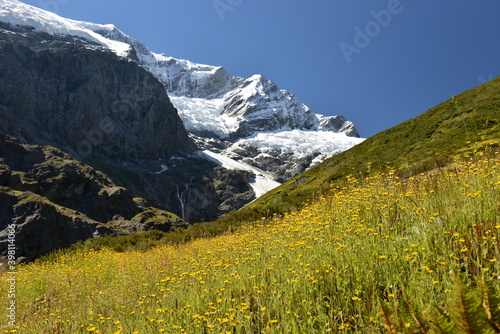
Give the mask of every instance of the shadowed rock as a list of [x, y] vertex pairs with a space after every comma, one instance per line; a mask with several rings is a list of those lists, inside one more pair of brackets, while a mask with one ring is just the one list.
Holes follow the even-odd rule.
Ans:
[[167, 232], [178, 227], [186, 227], [188, 224], [172, 213], [151, 207], [146, 200], [133, 197], [129, 190], [117, 186], [105, 175], [89, 166], [77, 161], [68, 154], [49, 146], [25, 145], [8, 136], [0, 134], [0, 256], [6, 256], [8, 239], [7, 227], [13, 224], [16, 228], [16, 255], [18, 259], [25, 258], [30, 261], [53, 250], [66, 247], [78, 241], [105, 235], [120, 235], [155, 229]]

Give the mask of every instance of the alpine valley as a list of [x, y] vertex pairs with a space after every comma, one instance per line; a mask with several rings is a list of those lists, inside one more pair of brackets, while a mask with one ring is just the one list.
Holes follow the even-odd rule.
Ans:
[[[203, 65], [157, 54], [113, 26], [73, 21], [13, 0], [0, 0], [0, 283], [0, 309], [4, 309], [0, 332], [26, 334], [64, 334], [299, 333], [408, 333], [451, 334], [500, 333], [500, 76], [453, 96], [421, 114], [363, 140], [349, 121], [342, 116], [328, 117], [314, 113], [296, 97], [261, 75], [244, 78], [229, 75], [222, 67]], [[446, 10], [433, 12], [437, 24], [425, 26], [433, 34], [450, 30], [449, 21], [468, 29], [479, 21], [443, 20]], [[229, 10], [244, 1], [212, 1], [216, 10]], [[396, 2], [389, 0], [388, 9], [375, 14], [388, 17]], [[403, 62], [414, 68], [417, 53]], [[455, 39], [472, 52], [464, 37]], [[455, 66], [457, 77], [468, 72]], [[435, 43], [449, 54], [448, 44]], [[419, 100], [422, 91], [410, 91]], [[387, 76], [387, 84], [400, 84]]]
[[39, 245], [20, 250], [19, 257], [29, 260], [77, 241], [106, 234], [120, 235], [155, 229], [164, 231], [194, 223], [212, 221], [244, 206], [278, 186], [327, 159], [362, 142], [353, 124], [343, 116], [326, 116], [314, 113], [295, 96], [261, 75], [244, 78], [229, 75], [223, 67], [198, 64], [152, 52], [145, 45], [123, 33], [114, 26], [70, 20], [15, 0], [0, 0], [0, 182], [0, 232], [0, 245], [7, 242], [7, 225], [17, 223], [19, 238], [30, 241], [41, 227], [48, 233], [37, 234]]

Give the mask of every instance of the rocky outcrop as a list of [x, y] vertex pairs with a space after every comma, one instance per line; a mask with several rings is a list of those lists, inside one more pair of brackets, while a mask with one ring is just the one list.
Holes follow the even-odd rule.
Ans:
[[32, 31], [28, 28], [13, 27], [3, 24], [0, 35], [0, 132], [10, 134], [27, 142], [57, 146], [78, 157], [89, 159], [104, 159], [117, 162], [139, 162], [170, 158], [174, 154], [194, 152], [195, 148], [186, 131], [176, 111], [165, 92], [163, 85], [152, 75], [129, 59], [119, 57], [105, 48], [71, 36], [57, 36]]
[[76, 160], [66, 153], [53, 147], [21, 144], [13, 138], [0, 134], [0, 251], [0, 256], [5, 255], [7, 248], [1, 246], [7, 243], [7, 226], [12, 224], [16, 225], [16, 244], [19, 248], [17, 254], [30, 260], [56, 249], [68, 246], [77, 241], [105, 235], [120, 235], [153, 229], [168, 231], [178, 227], [186, 227], [187, 223], [175, 215], [166, 211], [154, 208], [146, 201], [140, 198], [134, 198], [129, 190], [116, 185], [104, 174]]
[[262, 75], [255, 75], [249, 78], [243, 78], [229, 75], [223, 67], [206, 65], [153, 53], [145, 45], [123, 33], [112, 25], [98, 25], [82, 22], [83, 26], [98, 33], [111, 40], [123, 42], [135, 47], [138, 62], [163, 83], [174, 105], [178, 108], [181, 119], [199, 147], [234, 158], [245, 157], [244, 162], [277, 176], [276, 180], [281, 182], [286, 181], [331, 156], [352, 147], [358, 141], [350, 139], [344, 140], [338, 137], [322, 138], [328, 142], [328, 149], [313, 144], [310, 148], [310, 153], [305, 156], [298, 157], [292, 154], [284, 154], [278, 149], [265, 149], [273, 159], [263, 158], [250, 152], [260, 147], [245, 146], [250, 150], [236, 157], [231, 150], [226, 150], [238, 142], [262, 132], [275, 132], [293, 130], [302, 130], [314, 132], [329, 132], [333, 134], [344, 134], [349, 137], [360, 137], [353, 123], [342, 115], [326, 116], [315, 113], [294, 95], [287, 91], [279, 88], [275, 82], [267, 79]]
[[83, 212], [91, 218], [100, 221], [111, 221], [115, 215], [126, 219], [130, 219], [142, 210], [136, 205], [130, 192], [124, 188], [118, 187], [107, 177], [89, 166], [79, 162], [67, 154], [55, 148], [49, 146], [23, 145], [8, 137], [0, 134], [0, 177], [1, 185], [20, 191], [37, 193], [54, 203]]
[[239, 161], [268, 172], [273, 176], [273, 179], [281, 183], [285, 183], [292, 178], [301, 173], [311, 166], [316, 155], [311, 155], [304, 157], [300, 157], [276, 151], [269, 151], [264, 154], [257, 147], [239, 145], [230, 148], [230, 152], [226, 153], [233, 159]]
[[[135, 49], [131, 49], [128, 57], [121, 57], [101, 46], [74, 36], [54, 36], [28, 28], [0, 23], [0, 132], [16, 136], [24, 143], [55, 146], [108, 175], [116, 185], [127, 188], [129, 193], [118, 187], [99, 188], [99, 192], [85, 200], [78, 196], [78, 202], [74, 201], [72, 196], [83, 190], [67, 187], [60, 183], [83, 177], [65, 164], [67, 178], [59, 179], [53, 165], [41, 166], [36, 172], [47, 178], [36, 185], [45, 190], [44, 195], [59, 204], [84, 211], [91, 219], [110, 220], [122, 203], [130, 203], [133, 197], [143, 197], [153, 205], [183, 217], [191, 223], [214, 220], [222, 214], [239, 208], [255, 197], [252, 192], [233, 187], [222, 194], [214, 186], [220, 173], [213, 173], [216, 164], [193, 154], [196, 149], [160, 82], [136, 63]], [[11, 151], [10, 159], [18, 159], [28, 153]], [[118, 214], [127, 220], [138, 212], [123, 212]], [[96, 186], [88, 179], [89, 184], [76, 182], [81, 187], [91, 188]], [[230, 191], [237, 197], [230, 206], [227, 195]], [[59, 200], [58, 193], [62, 188], [66, 192], [63, 202]]]
[[213, 170], [213, 179], [215, 180], [214, 184], [217, 196], [220, 198], [219, 210], [222, 212], [230, 212], [235, 207], [241, 207], [253, 200], [255, 197], [255, 193], [249, 185], [249, 181], [256, 176], [249, 171], [239, 170], [228, 170], [222, 167], [218, 167]]
[[[24, 142], [55, 146], [105, 172], [119, 185], [128, 187], [135, 195], [144, 197], [163, 209], [179, 214], [192, 222], [214, 219], [228, 210], [237, 210], [250, 195], [235, 188], [229, 188], [238, 199], [230, 205], [225, 195], [214, 187], [214, 165], [198, 158], [193, 153], [196, 149], [186, 130], [201, 150], [209, 150], [237, 160], [246, 164], [258, 168], [277, 181], [285, 181], [328, 157], [354, 145], [356, 141], [334, 136], [322, 136], [320, 140], [324, 145], [309, 141], [305, 145], [300, 136], [290, 134], [285, 147], [276, 147], [273, 136], [260, 145], [251, 138], [259, 134], [281, 132], [285, 135], [294, 130], [316, 133], [325, 132], [358, 136], [354, 125], [342, 116], [324, 116], [314, 113], [295, 96], [261, 75], [255, 75], [246, 79], [228, 74], [223, 67], [199, 64], [154, 53], [145, 45], [123, 33], [114, 26], [69, 20], [17, 1], [6, 0], [0, 15], [0, 27], [0, 116], [2, 120], [0, 131], [16, 136]], [[286, 148], [297, 146], [306, 154], [297, 155]], [[175, 167], [177, 157], [184, 159], [181, 169]], [[235, 155], [233, 148], [249, 150]]]
[[111, 234], [112, 230], [76, 211], [61, 207], [36, 194], [29, 192], [18, 192], [6, 187], [0, 187], [1, 210], [9, 214], [0, 218], [0, 247], [1, 251], [0, 258], [7, 256], [9, 227], [14, 226], [15, 234], [16, 260], [20, 262], [33, 260], [56, 249], [67, 247], [78, 241], [91, 238], [99, 233]]
[[339, 133], [345, 133], [347, 136], [360, 138], [360, 136], [354, 125], [354, 123], [349, 121], [342, 115], [338, 115], [334, 116], [327, 117], [323, 116], [319, 117], [320, 124], [318, 129], [322, 131], [329, 131]]
[[[262, 178], [248, 175], [244, 172], [214, 171], [218, 165], [197, 156], [193, 137], [200, 149], [207, 149], [256, 167], [282, 183], [342, 148], [353, 146], [351, 141], [337, 142], [334, 137], [321, 137], [333, 147], [312, 144], [304, 157], [275, 146], [272, 136], [263, 146], [249, 139], [260, 133], [297, 130], [339, 133], [356, 136], [354, 125], [342, 116], [325, 117], [314, 113], [295, 96], [261, 75], [256, 75], [246, 79], [230, 75], [220, 66], [204, 65], [153, 53], [147, 47], [112, 26], [69, 20], [22, 3], [6, 0], [0, 20], [0, 32], [0, 132], [18, 137], [24, 143], [55, 146], [108, 175], [116, 185], [129, 189], [134, 196], [146, 198], [152, 205], [174, 213], [193, 223], [213, 220], [223, 214], [240, 208], [254, 198], [248, 182], [255, 186]], [[99, 193], [107, 204], [107, 216], [114, 215], [116, 205], [107, 197], [127, 202], [132, 195], [119, 188], [111, 188]], [[95, 202], [88, 201], [78, 204], [93, 218], [105, 214], [106, 209]], [[220, 180], [221, 173], [234, 174], [247, 180], [246, 188]], [[296, 136], [287, 139], [293, 147], [304, 142]], [[58, 180], [50, 180], [59, 187]], [[49, 188], [54, 184], [42, 184]]]
[[[240, 170], [231, 170], [219, 167], [214, 163], [206, 159], [195, 156], [184, 157], [175, 157], [163, 162], [162, 169], [154, 173], [141, 173], [128, 167], [100, 166], [115, 180], [129, 189], [134, 193], [139, 194], [150, 201], [155, 207], [166, 208], [188, 222], [212, 221], [225, 214], [243, 206], [255, 198], [255, 194], [248, 183], [256, 176], [252, 173]], [[223, 192], [220, 188], [221, 184], [228, 185]]]

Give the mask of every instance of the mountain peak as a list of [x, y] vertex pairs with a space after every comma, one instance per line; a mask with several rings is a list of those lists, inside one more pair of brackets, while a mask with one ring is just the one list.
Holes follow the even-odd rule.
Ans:
[[0, 0], [0, 21], [6, 22], [13, 25], [28, 26], [32, 26], [35, 30], [46, 32], [52, 35], [68, 35], [81, 37], [91, 42], [97, 43], [108, 48], [120, 56], [125, 57], [129, 55], [130, 49], [130, 45], [116, 41], [107, 39], [90, 29], [99, 27], [107, 27], [112, 25], [106, 25], [106, 26], [81, 22], [64, 18], [58, 15], [23, 3], [17, 0]]
[[[248, 78], [230, 75], [222, 66], [207, 65], [152, 52], [147, 46], [125, 34], [112, 24], [97, 24], [66, 19], [54, 14], [22, 3], [16, 0], [0, 0], [1, 7], [0, 20], [14, 24], [31, 25], [37, 30], [56, 35], [71, 35], [80, 37], [109, 49], [118, 55], [136, 61], [162, 83], [185, 126], [202, 149], [208, 149], [218, 153], [234, 156], [234, 150], [229, 150], [237, 141], [242, 140], [249, 144], [257, 141], [246, 140], [256, 136], [260, 133], [272, 133], [281, 132], [281, 136], [287, 136], [291, 140], [282, 141], [290, 145], [303, 147], [304, 142], [292, 130], [306, 131], [320, 131], [335, 134], [343, 134], [347, 136], [310, 136], [328, 144], [318, 145], [311, 143], [308, 156], [298, 159], [289, 154], [283, 154], [286, 150], [275, 150], [270, 154], [281, 162], [273, 165], [292, 166], [293, 174], [303, 171], [318, 161], [337, 153], [361, 141], [349, 137], [360, 137], [353, 124], [342, 115], [326, 116], [315, 113], [296, 96], [284, 89], [280, 89], [276, 83], [268, 79], [262, 74], [255, 74]], [[254, 161], [276, 145], [270, 142], [260, 147], [246, 145], [248, 152], [237, 157], [265, 169], [263, 163]], [[269, 140], [276, 140], [275, 136], [263, 136]], [[241, 152], [241, 144], [237, 151]]]

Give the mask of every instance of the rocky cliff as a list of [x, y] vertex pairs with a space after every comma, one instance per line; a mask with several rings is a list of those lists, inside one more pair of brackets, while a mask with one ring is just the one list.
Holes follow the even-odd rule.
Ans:
[[[191, 222], [208, 221], [244, 205], [254, 198], [254, 194], [248, 183], [246, 188], [239, 187], [240, 177], [250, 180], [253, 176], [244, 171], [235, 172], [219, 168], [215, 163], [197, 156], [195, 152], [196, 148], [168, 97], [162, 84], [133, 60], [135, 52], [132, 48], [126, 57], [118, 56], [106, 48], [75, 36], [58, 36], [36, 31], [29, 27], [21, 27], [3, 23], [0, 30], [0, 132], [19, 138], [24, 143], [56, 146], [109, 175], [118, 185], [128, 187], [136, 196], [146, 198], [155, 206], [172, 212]], [[217, 188], [222, 183], [227, 185], [223, 193]], [[221, 177], [224, 172], [228, 175], [240, 175], [237, 177]]]
[[139, 162], [170, 158], [173, 154], [194, 152], [195, 148], [186, 131], [176, 111], [158, 80], [130, 59], [119, 57], [107, 49], [75, 37], [65, 36], [55, 36], [33, 31], [29, 28], [10, 28], [5, 24], [0, 31], [0, 116], [2, 120], [0, 131], [11, 134], [25, 141], [56, 145], [77, 156], [118, 161]]
[[[239, 208], [254, 198], [252, 192], [263, 193], [320, 162], [361, 142], [352, 122], [341, 116], [324, 116], [313, 112], [295, 96], [259, 74], [246, 79], [228, 74], [223, 67], [199, 64], [154, 53], [138, 41], [124, 34], [114, 26], [70, 20], [15, 0], [0, 0], [1, 5], [0, 64], [0, 131], [18, 137], [22, 142], [54, 145], [110, 175], [115, 182], [148, 199], [155, 205], [173, 212], [192, 222], [215, 219], [222, 214]], [[217, 159], [205, 159], [196, 149], [210, 151]], [[256, 176], [243, 171], [213, 170], [221, 166], [234, 169], [242, 167]], [[222, 177], [231, 183], [220, 181], [222, 171], [235, 177]], [[238, 180], [245, 177], [247, 186], [243, 189]], [[227, 184], [221, 193], [220, 182]]]
[[255, 198], [288, 179], [340, 149], [345, 149], [357, 143], [357, 134], [352, 123], [341, 116], [326, 117], [314, 113], [297, 98], [260, 74], [247, 79], [229, 75], [222, 67], [197, 64], [152, 53], [146, 46], [125, 35], [113, 26], [74, 21], [14, 0], [0, 0], [0, 198], [0, 247], [5, 243], [6, 227], [13, 222], [19, 229], [22, 256], [28, 259], [86, 238], [107, 234], [116, 235], [155, 228], [166, 231], [189, 222], [211, 221], [250, 202]]
[[[134, 48], [139, 63], [162, 82], [186, 127], [200, 148], [223, 155], [266, 171], [278, 181], [284, 182], [329, 157], [346, 150], [362, 141], [353, 123], [342, 115], [326, 116], [315, 113], [297, 97], [286, 90], [279, 88], [276, 83], [259, 74], [246, 78], [229, 75], [223, 67], [194, 63], [188, 60], [179, 59], [152, 52], [144, 44], [128, 36], [112, 25], [101, 25], [85, 22], [78, 22], [81, 27], [96, 33], [110, 41], [121, 42]], [[290, 147], [307, 145], [307, 149], [299, 154], [295, 151], [290, 154], [282, 152]], [[251, 139], [258, 134], [272, 134], [265, 136], [267, 140], [257, 143]], [[275, 145], [276, 140], [286, 137], [287, 147]], [[297, 131], [303, 131], [301, 135], [297, 137]], [[239, 153], [235, 154], [235, 145]]]
[[7, 254], [7, 226], [13, 223], [16, 227], [17, 258], [29, 261], [56, 249], [66, 247], [78, 241], [105, 235], [120, 235], [155, 229], [167, 232], [176, 227], [184, 227], [188, 224], [177, 216], [166, 211], [154, 208], [144, 199], [134, 197], [129, 190], [118, 186], [105, 175], [91, 167], [76, 160], [66, 153], [54, 147], [22, 144], [12, 137], [0, 135], [0, 257]]

